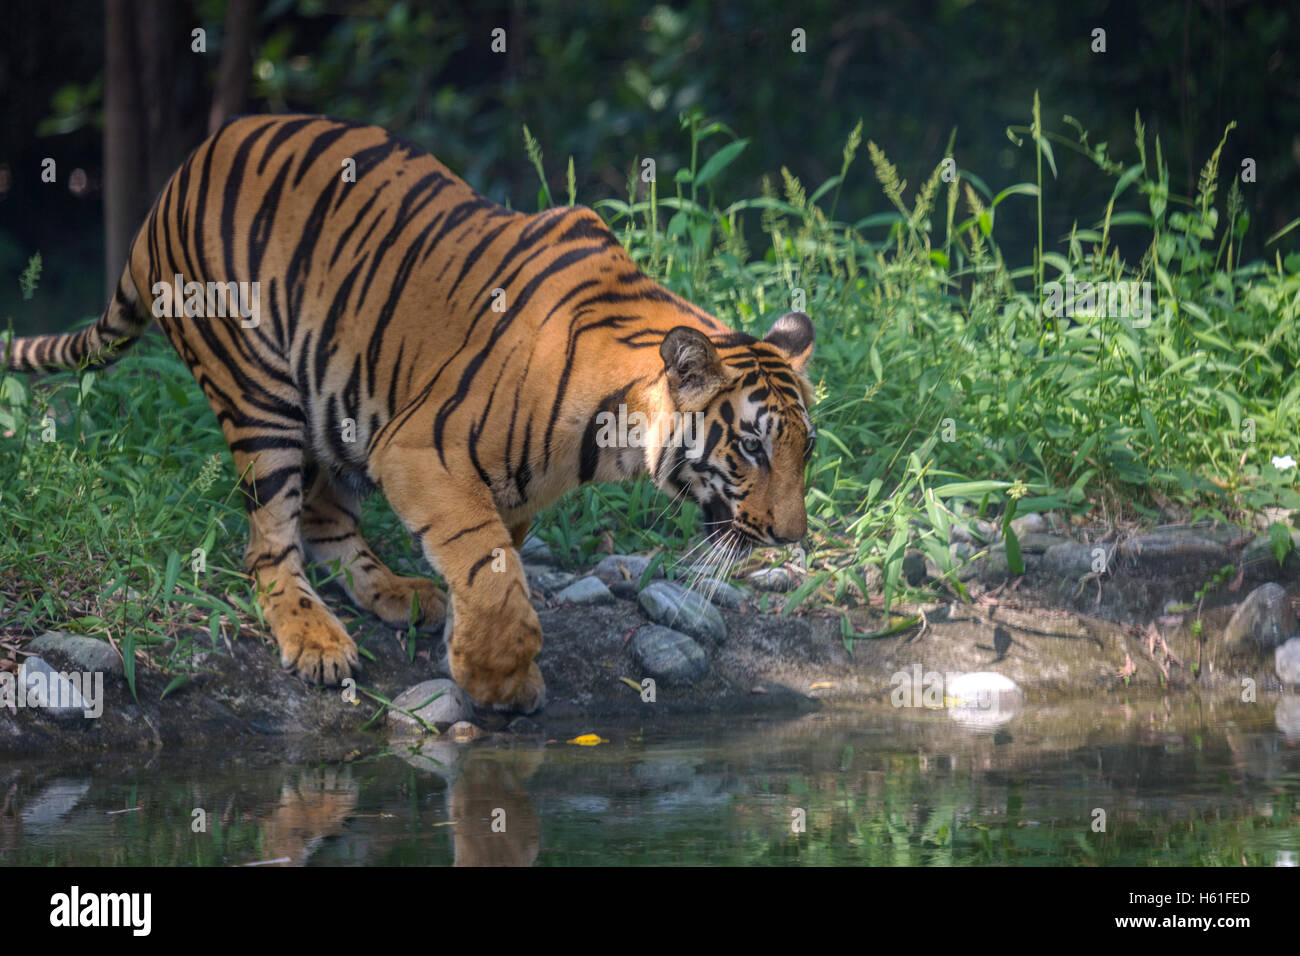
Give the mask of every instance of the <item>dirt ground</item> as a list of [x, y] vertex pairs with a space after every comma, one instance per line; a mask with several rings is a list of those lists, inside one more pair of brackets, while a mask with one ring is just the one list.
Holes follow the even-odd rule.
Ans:
[[[545, 643], [538, 662], [548, 683], [548, 706], [525, 721], [488, 711], [475, 712], [473, 722], [488, 732], [560, 733], [600, 721], [633, 720], [649, 725], [714, 713], [744, 716], [795, 714], [841, 704], [885, 702], [904, 681], [899, 677], [993, 672], [1013, 681], [1027, 700], [1045, 703], [1069, 697], [1121, 695], [1131, 688], [1236, 695], [1247, 677], [1259, 693], [1283, 690], [1269, 650], [1230, 654], [1221, 635], [1237, 604], [1262, 583], [1277, 582], [1300, 604], [1300, 560], [1243, 562], [1240, 577], [1210, 594], [1198, 608], [1193, 595], [1226, 546], [1203, 534], [1183, 536], [1165, 547], [1152, 537], [1144, 549], [1120, 550], [1106, 575], [1076, 579], [1042, 559], [1032, 539], [1026, 549], [1027, 575], [1013, 580], [994, 561], [967, 580], [970, 602], [952, 596], [926, 604], [898, 606], [890, 623], [878, 609], [856, 609], [847, 616], [856, 634], [876, 632], [901, 616], [918, 616], [919, 624], [887, 637], [853, 641], [851, 654], [843, 636], [843, 614], [832, 608], [802, 607], [787, 617], [773, 610], [783, 599], [773, 594], [764, 614], [749, 600], [738, 610], [721, 610], [728, 635], [720, 642], [700, 641], [709, 662], [705, 674], [690, 685], [657, 685], [653, 702], [633, 687], [643, 676], [630, 649], [631, 637], [649, 621], [635, 600], [620, 597], [604, 605], [576, 606], [537, 596]], [[364, 693], [349, 701], [339, 689], [312, 687], [281, 669], [270, 642], [244, 639], [199, 659], [202, 675], [162, 698], [171, 675], [140, 668], [134, 700], [123, 678], [106, 674], [103, 714], [95, 719], [59, 717], [37, 708], [0, 709], [0, 753], [25, 754], [252, 744], [270, 739], [315, 739], [335, 750], [376, 739], [361, 731], [382, 706]], [[367, 661], [359, 686], [387, 698], [439, 674], [440, 638], [421, 639], [421, 654], [412, 662], [396, 634], [366, 620], [359, 635], [376, 660]], [[47, 653], [50, 666], [72, 670], [72, 663]], [[369, 725], [383, 737], [383, 716]]]

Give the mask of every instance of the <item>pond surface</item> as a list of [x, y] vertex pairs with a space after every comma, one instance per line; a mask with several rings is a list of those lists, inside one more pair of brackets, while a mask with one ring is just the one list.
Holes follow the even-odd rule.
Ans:
[[[343, 760], [321, 761], [308, 750], [106, 756], [76, 763], [0, 763], [0, 865], [473, 865], [754, 865], [1296, 865], [1300, 860], [1300, 697], [1263, 697], [1256, 704], [1182, 697], [1119, 702], [1111, 697], [1023, 709], [997, 728], [962, 726], [946, 711], [881, 708], [823, 713], [787, 721], [725, 721], [707, 725], [583, 727], [547, 738], [490, 738], [469, 744], [429, 741], [417, 752], [370, 738]], [[582, 747], [564, 741], [587, 730], [610, 742]]]

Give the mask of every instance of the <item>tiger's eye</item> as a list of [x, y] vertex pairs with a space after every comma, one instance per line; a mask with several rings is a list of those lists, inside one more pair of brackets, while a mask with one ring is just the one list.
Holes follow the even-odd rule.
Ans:
[[746, 437], [741, 440], [741, 445], [744, 450], [751, 454], [757, 453], [761, 449], [762, 445], [761, 441], [755, 438], [750, 437]]

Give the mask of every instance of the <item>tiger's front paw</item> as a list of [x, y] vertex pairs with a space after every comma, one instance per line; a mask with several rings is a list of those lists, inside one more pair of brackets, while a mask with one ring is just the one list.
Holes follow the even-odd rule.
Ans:
[[281, 667], [290, 669], [309, 682], [336, 686], [359, 667], [359, 657], [356, 645], [343, 626], [327, 609], [304, 598], [300, 605], [287, 614], [279, 614], [272, 624], [272, 630], [281, 650]]
[[451, 670], [452, 678], [476, 705], [510, 713], [533, 714], [546, 706], [546, 683], [536, 662], [530, 660], [524, 667], [504, 674], [484, 674], [470, 670], [467, 675], [452, 663]]
[[507, 608], [498, 608], [497, 613], [485, 616], [456, 615], [454, 603], [448, 615], [448, 669], [453, 679], [478, 706], [489, 706], [500, 711], [536, 712], [546, 704], [545, 684], [535, 658], [541, 647], [541, 628], [531, 605], [523, 605], [512, 615]]
[[471, 668], [457, 667], [453, 653], [451, 672], [454, 680], [478, 706], [489, 706], [498, 711], [531, 714], [545, 707], [546, 697], [545, 683], [538, 666], [534, 661], [530, 661], [520, 668], [506, 673], [489, 673]]

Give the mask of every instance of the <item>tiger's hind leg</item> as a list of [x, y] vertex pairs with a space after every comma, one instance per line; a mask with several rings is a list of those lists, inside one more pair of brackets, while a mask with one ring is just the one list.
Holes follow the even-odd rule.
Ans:
[[[249, 523], [249, 538], [244, 557], [264, 619], [280, 649], [281, 666], [314, 683], [337, 684], [360, 667], [357, 646], [340, 621], [328, 610], [305, 574], [299, 527], [302, 505], [306, 430], [302, 402], [295, 389], [287, 362], [263, 336], [270, 323], [263, 323], [259, 333], [232, 321], [195, 321], [161, 315], [158, 322], [205, 394], [232, 454]], [[136, 256], [140, 256], [141, 239], [136, 240]]]
[[373, 614], [391, 628], [405, 630], [412, 622], [413, 603], [418, 602], [417, 630], [433, 630], [441, 627], [444, 620], [445, 596], [429, 579], [395, 575], [367, 546], [359, 531], [360, 495], [340, 483], [324, 468], [309, 464], [305, 473], [307, 488], [304, 498], [301, 531], [309, 559], [321, 563], [340, 562], [340, 573], [334, 580], [355, 604]]
[[[356, 645], [339, 620], [327, 609], [304, 573], [303, 557], [299, 542], [299, 520], [302, 503], [303, 455], [299, 441], [286, 435], [271, 436], [246, 434], [237, 417], [223, 417], [223, 426], [239, 472], [249, 518], [250, 536], [245, 555], [246, 567], [253, 576], [260, 606], [281, 651], [281, 665], [313, 683], [338, 684], [360, 665]], [[251, 445], [258, 450], [251, 452], [244, 450]]]

